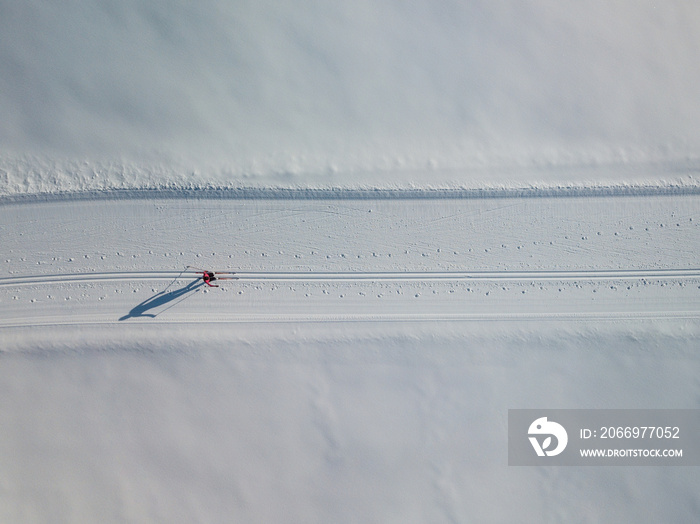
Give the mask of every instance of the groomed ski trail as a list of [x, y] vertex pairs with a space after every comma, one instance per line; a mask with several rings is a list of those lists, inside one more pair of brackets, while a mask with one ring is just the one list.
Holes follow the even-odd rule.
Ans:
[[[396, 282], [467, 281], [560, 281], [582, 280], [589, 281], [612, 280], [676, 279], [681, 278], [700, 279], [700, 269], [652, 269], [648, 270], [630, 269], [611, 270], [567, 271], [470, 271], [436, 272], [432, 271], [418, 272], [262, 272], [249, 271], [235, 272], [215, 272], [217, 279], [256, 282]], [[0, 287], [8, 287], [32, 285], [51, 285], [69, 283], [82, 283], [118, 281], [171, 281], [175, 279], [184, 280], [201, 278], [200, 272], [190, 271], [129, 271], [123, 272], [68, 273], [60, 274], [25, 275], [0, 278]]]

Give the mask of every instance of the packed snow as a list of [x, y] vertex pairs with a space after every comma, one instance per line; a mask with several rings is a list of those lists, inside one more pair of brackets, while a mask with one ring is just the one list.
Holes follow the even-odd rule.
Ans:
[[[693, 2], [493, 2], [246, 2], [152, 3], [99, 1], [61, 4], [0, 2], [0, 521], [21, 522], [693, 522], [700, 502], [694, 467], [508, 467], [508, 408], [700, 408], [700, 156], [700, 72], [700, 11]], [[216, 288], [201, 282], [201, 270], [217, 271]]]

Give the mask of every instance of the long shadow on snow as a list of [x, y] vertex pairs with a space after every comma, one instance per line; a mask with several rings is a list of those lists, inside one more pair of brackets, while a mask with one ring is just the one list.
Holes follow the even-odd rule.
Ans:
[[166, 310], [155, 313], [147, 313], [150, 311], [174, 301], [177, 301], [167, 308], [172, 307], [198, 290], [204, 283], [199, 279], [190, 283], [186, 286], [169, 292], [162, 291], [155, 295], [147, 299], [133, 308], [128, 314], [121, 317], [118, 321], [123, 321], [130, 318], [145, 317], [155, 318], [159, 314]]

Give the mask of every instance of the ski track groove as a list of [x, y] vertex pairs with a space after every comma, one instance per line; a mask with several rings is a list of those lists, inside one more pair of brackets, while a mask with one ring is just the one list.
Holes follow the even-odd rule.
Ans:
[[[233, 316], [217, 316], [208, 315], [200, 320], [173, 318], [158, 318], [157, 323], [185, 325], [192, 324], [202, 324], [293, 323], [318, 323], [387, 322], [457, 322], [552, 321], [611, 322], [629, 320], [700, 319], [700, 311], [645, 311], [562, 312], [512, 313], [484, 313], [431, 314], [427, 313], [401, 314], [364, 314], [360, 313], [338, 314], [309, 313], [295, 314], [237, 314]], [[0, 329], [30, 327], [86, 326], [91, 325], [114, 325], [119, 323], [117, 319], [79, 318], [74, 320], [53, 317], [23, 321], [11, 320], [0, 323]], [[149, 318], [130, 322], [149, 324], [155, 321]]]
[[[617, 269], [578, 271], [573, 270], [551, 271], [454, 271], [438, 272], [434, 271], [416, 272], [261, 272], [252, 271], [234, 272], [214, 271], [218, 274], [227, 276], [223, 279], [260, 282], [364, 282], [368, 281], [379, 282], [481, 281], [559, 281], [578, 280], [595, 281], [624, 279], [629, 280], [689, 278], [700, 278], [700, 269], [676, 269], [628, 270]], [[191, 271], [178, 271], [145, 271], [32, 275], [0, 278], [0, 288], [30, 285], [50, 285], [72, 283], [84, 283], [118, 281], [145, 281], [199, 278], [199, 273]]]

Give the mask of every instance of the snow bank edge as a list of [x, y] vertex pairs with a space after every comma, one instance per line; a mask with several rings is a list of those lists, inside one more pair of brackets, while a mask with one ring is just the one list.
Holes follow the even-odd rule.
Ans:
[[325, 188], [243, 187], [239, 188], [215, 187], [118, 189], [7, 195], [0, 196], [0, 204], [70, 201], [135, 199], [135, 200], [164, 199], [295, 200], [392, 200], [447, 199], [516, 198], [565, 198], [588, 197], [692, 196], [700, 194], [700, 185], [689, 185], [670, 184], [663, 185], [560, 186], [546, 187], [443, 188]]

